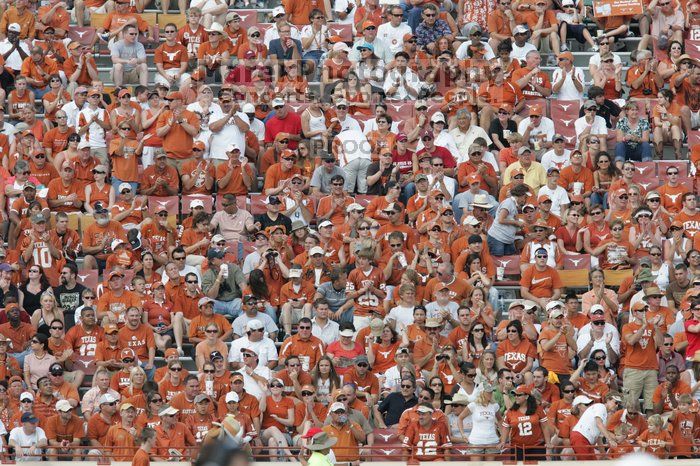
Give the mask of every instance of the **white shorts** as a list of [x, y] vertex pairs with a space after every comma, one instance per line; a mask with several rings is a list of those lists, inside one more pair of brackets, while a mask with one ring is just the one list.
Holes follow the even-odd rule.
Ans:
[[[106, 3], [98, 8], [93, 7], [89, 7], [85, 8], [83, 17], [83, 21], [87, 23], [90, 19], [90, 15], [94, 13], [101, 14], [107, 14]], [[74, 7], [70, 12], [73, 21], [77, 21], [76, 14], [76, 10]]]
[[[166, 85], [169, 89], [173, 85], [167, 80], [159, 73], [156, 73], [154, 80], [155, 84], [159, 84], [158, 83]], [[190, 78], [190, 74], [184, 72], [180, 77], [179, 83], [178, 84], [181, 89], [183, 87], [183, 83]], [[177, 74], [179, 70], [177, 69], [170, 69], [165, 71], [169, 76], [173, 76]]]
[[700, 127], [700, 110], [696, 112], [693, 112], [692, 109], [690, 113], [691, 117], [691, 127], [692, 129], [696, 129]]
[[154, 164], [154, 156], [157, 150], [162, 150], [162, 147], [144, 146], [142, 153], [142, 164], [144, 168], [146, 168]]

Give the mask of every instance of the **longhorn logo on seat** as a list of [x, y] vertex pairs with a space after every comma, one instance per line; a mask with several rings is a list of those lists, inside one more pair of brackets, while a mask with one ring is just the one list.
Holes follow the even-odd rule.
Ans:
[[572, 264], [574, 267], [578, 267], [578, 264], [584, 259], [569, 259]]
[[500, 263], [503, 268], [507, 267], [507, 264], [511, 262], [513, 260], [499, 260]]

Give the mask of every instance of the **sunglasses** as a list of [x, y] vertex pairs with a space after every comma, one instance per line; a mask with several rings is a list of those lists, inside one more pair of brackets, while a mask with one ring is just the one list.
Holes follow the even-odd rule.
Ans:
[[302, 396], [311, 396], [315, 394], [315, 392], [309, 391], [303, 391], [301, 392]]
[[360, 362], [362, 363], [360, 363], [355, 364], [359, 367], [369, 367], [368, 363]]
[[279, 384], [271, 384], [270, 387], [273, 388], [283, 388], [283, 385]]
[[61, 327], [56, 327], [52, 326], [51, 328], [50, 326], [51, 330], [63, 330], [64, 327], [60, 326]]
[[577, 391], [575, 390], [563, 390], [563, 393], [572, 394], [570, 393], [574, 393]]
[[598, 357], [594, 357], [593, 359], [599, 361], [604, 360], [607, 358], [604, 356], [596, 356]]
[[412, 385], [408, 384], [402, 384], [401, 387], [402, 388], [412, 389], [413, 387]]
[[175, 372], [179, 372], [182, 371], [182, 367], [171, 367], [170, 370]]
[[599, 326], [604, 326], [605, 324], [605, 322], [603, 321], [597, 321], [592, 323], [594, 324], [592, 325]]
[[134, 362], [134, 358], [126, 358], [122, 359], [122, 362], [127, 363], [127, 364], [132, 363]]
[[212, 369], [208, 370], [204, 370], [203, 372], [209, 374], [214, 374], [215, 372], [215, 370], [211, 370]]

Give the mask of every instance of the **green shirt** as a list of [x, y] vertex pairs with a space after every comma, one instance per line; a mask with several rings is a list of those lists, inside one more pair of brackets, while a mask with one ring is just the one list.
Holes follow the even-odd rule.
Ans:
[[[231, 301], [237, 298], [242, 298], [242, 291], [245, 281], [244, 275], [238, 265], [231, 263], [221, 264], [228, 267], [229, 271], [228, 277], [220, 283], [217, 296], [212, 298], [221, 301]], [[218, 270], [215, 271], [213, 268], [209, 268], [204, 274], [202, 278], [202, 290], [207, 295], [209, 290], [213, 285], [218, 275]]]
[[334, 466], [329, 460], [327, 456], [315, 450], [311, 455], [308, 461], [308, 466]]

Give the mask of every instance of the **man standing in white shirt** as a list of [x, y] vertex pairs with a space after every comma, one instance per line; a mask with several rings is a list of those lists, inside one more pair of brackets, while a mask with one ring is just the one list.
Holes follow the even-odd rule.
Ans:
[[585, 78], [582, 70], [574, 66], [574, 58], [571, 52], [568, 51], [558, 54], [558, 67], [554, 70], [552, 78], [552, 90], [558, 100], [577, 100], [580, 102], [583, 98], [584, 85], [583, 84]]
[[[613, 447], [617, 445], [614, 434], [606, 428], [607, 422], [608, 414], [614, 412], [619, 409], [622, 403], [622, 398], [620, 394], [616, 392], [609, 392], [605, 398], [605, 404], [599, 403], [589, 405], [588, 407], [572, 430], [570, 438], [572, 447], [576, 454], [577, 461], [591, 461], [596, 459], [594, 448], [598, 440], [601, 435], [607, 439], [608, 446]], [[573, 405], [580, 404], [588, 404], [592, 402], [591, 398], [580, 396], [574, 400]]]
[[403, 44], [405, 36], [410, 35], [412, 38], [412, 31], [410, 27], [407, 23], [402, 22], [403, 16], [403, 9], [398, 5], [394, 5], [389, 8], [387, 13], [389, 17], [389, 21], [380, 25], [376, 36], [380, 39], [387, 45], [392, 56], [403, 50]]

